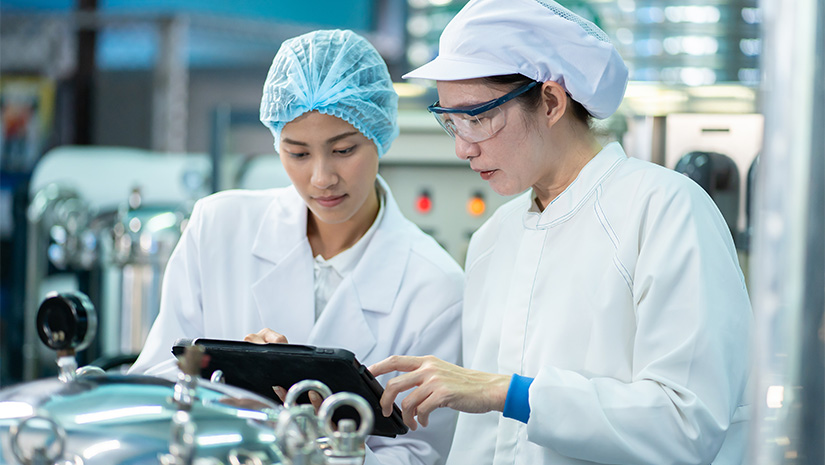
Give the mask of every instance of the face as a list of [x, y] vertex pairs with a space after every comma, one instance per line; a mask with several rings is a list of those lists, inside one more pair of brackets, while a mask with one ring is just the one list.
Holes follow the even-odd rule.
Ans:
[[[541, 136], [527, 121], [534, 116], [514, 101], [507, 102], [500, 107], [506, 118], [505, 126], [491, 138], [475, 143], [469, 142], [459, 137], [455, 138], [455, 153], [460, 159], [469, 161], [471, 168], [487, 181], [495, 192], [502, 195], [516, 195], [537, 183], [547, 158], [543, 155]], [[440, 106], [454, 108], [476, 105], [498, 98], [508, 93], [511, 89], [492, 87], [479, 79], [457, 81], [437, 81]]]
[[281, 161], [289, 177], [316, 220], [328, 224], [371, 222], [374, 218], [378, 203], [375, 188], [375, 181], [378, 170], [378, 153], [374, 143], [348, 123], [336, 117], [313, 111], [305, 114], [285, 125], [281, 133], [279, 152]]

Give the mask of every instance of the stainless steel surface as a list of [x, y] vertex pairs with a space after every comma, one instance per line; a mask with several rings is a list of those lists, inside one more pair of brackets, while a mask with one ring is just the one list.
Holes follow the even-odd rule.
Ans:
[[[19, 454], [31, 457], [42, 445], [48, 429], [62, 428], [65, 432], [64, 458], [81, 457], [86, 465], [103, 464], [158, 464], [158, 454], [168, 453], [177, 406], [173, 399], [175, 383], [153, 377], [112, 375], [80, 377], [69, 383], [48, 379], [26, 383], [0, 391], [0, 444], [10, 444], [14, 428], [27, 430], [27, 434], [18, 434]], [[267, 399], [237, 388], [200, 380], [196, 397], [189, 412], [197, 430], [194, 440], [196, 457], [213, 457], [229, 464], [230, 451], [239, 448], [263, 457], [267, 464], [281, 463], [285, 460], [275, 442], [274, 423], [281, 408]], [[0, 461], [11, 464], [18, 462], [9, 448], [3, 446]], [[46, 419], [48, 426], [24, 423], [35, 414]]]
[[119, 307], [119, 319], [120, 337], [118, 349], [120, 353], [129, 354], [140, 352], [160, 307], [160, 294], [165, 267], [174, 248], [181, 236], [183, 227], [189, 215], [188, 209], [183, 205], [145, 205], [140, 190], [134, 189], [128, 200], [128, 205], [121, 208], [114, 223], [111, 227], [113, 238], [112, 257], [104, 257], [104, 265], [117, 267], [120, 271], [121, 301]]
[[[101, 333], [97, 343], [87, 354], [89, 359], [113, 359], [125, 353], [134, 354], [142, 348], [145, 336], [157, 312], [161, 274], [167, 258], [194, 201], [206, 194], [205, 184], [210, 168], [208, 158], [203, 154], [164, 154], [118, 147], [62, 146], [49, 151], [38, 163], [32, 175], [29, 191], [32, 201], [29, 211], [27, 254], [26, 298], [24, 380], [31, 380], [44, 376], [52, 363], [53, 355], [43, 351], [37, 342], [33, 318], [39, 301], [48, 291], [57, 290], [64, 292], [80, 290], [88, 294], [100, 310]], [[129, 208], [125, 206], [138, 190], [141, 202]], [[121, 239], [116, 250], [114, 235]], [[125, 331], [121, 323], [130, 326]]]
[[760, 159], [757, 178], [751, 283], [751, 293], [757, 324], [755, 347], [757, 374], [751, 457], [746, 463], [757, 465], [802, 464], [825, 464], [825, 378], [824, 347], [822, 336], [825, 305], [825, 244], [822, 239], [825, 226], [825, 95], [825, 0], [763, 0], [764, 34], [764, 80], [765, 148]]
[[106, 283], [117, 287], [113, 291], [120, 299], [101, 303], [100, 314], [108, 329], [115, 328], [120, 334], [111, 344], [117, 344], [116, 351], [106, 350], [110, 355], [135, 354], [141, 350], [160, 307], [160, 290], [165, 266], [182, 233], [183, 226], [189, 215], [190, 204], [183, 202], [166, 205], [144, 203], [140, 189], [135, 188], [119, 209], [100, 212], [74, 190], [58, 184], [50, 184], [36, 193], [29, 209], [29, 236], [27, 266], [26, 314], [24, 380], [37, 378], [43, 361], [38, 357], [34, 316], [50, 266], [67, 273], [97, 269], [116, 276], [116, 280]]
[[[297, 383], [289, 391], [286, 407], [280, 407], [268, 399], [236, 387], [204, 380], [198, 376], [204, 360], [204, 349], [198, 346], [189, 346], [178, 360], [177, 382], [148, 376], [96, 374], [97, 370], [85, 368], [78, 370], [74, 351], [87, 342], [81, 336], [82, 323], [95, 320], [95, 308], [83, 293], [53, 294], [43, 301], [36, 317], [39, 336], [44, 344], [57, 351], [60, 377], [18, 384], [0, 391], [0, 446], [0, 463], [16, 463], [28, 465], [110, 465], [114, 464], [213, 465], [258, 463], [262, 465], [337, 464], [363, 462], [365, 437], [374, 424], [370, 408], [365, 400], [351, 393], [342, 393], [332, 396], [329, 388], [318, 381], [308, 380]], [[363, 427], [356, 432], [352, 420], [344, 421], [337, 432], [331, 427], [332, 416], [337, 408], [345, 405], [357, 408]], [[298, 395], [313, 389], [328, 399], [322, 403], [320, 418], [312, 405], [296, 405]], [[323, 435], [325, 429], [331, 440]], [[91, 325], [89, 334], [95, 335]]]
[[54, 227], [61, 227], [66, 234], [62, 244], [51, 244], [60, 246], [64, 260], [52, 264], [59, 266], [77, 261], [86, 256], [80, 247], [77, 239], [89, 224], [89, 212], [88, 205], [75, 189], [53, 183], [44, 186], [34, 194], [27, 212], [28, 225], [27, 240], [24, 345], [24, 379], [34, 379], [39, 368], [38, 349], [40, 345], [35, 324], [41, 293], [40, 287], [49, 265], [48, 251], [50, 246], [50, 233]]

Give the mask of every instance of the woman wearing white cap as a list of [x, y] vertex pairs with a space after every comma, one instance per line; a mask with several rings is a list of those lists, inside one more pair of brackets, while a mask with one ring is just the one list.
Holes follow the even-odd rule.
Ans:
[[385, 412], [396, 394], [412, 389], [401, 406], [409, 426], [427, 425], [429, 415], [443, 406], [461, 411], [448, 463], [461, 464], [737, 464], [742, 463], [747, 433], [748, 407], [745, 394], [749, 368], [749, 340], [752, 316], [743, 278], [727, 224], [707, 194], [688, 178], [656, 165], [627, 157], [618, 142], [602, 146], [589, 127], [589, 117], [607, 118], [619, 107], [629, 71], [601, 29], [553, 2], [530, 0], [471, 0], [444, 29], [437, 58], [404, 77], [437, 80], [439, 100], [429, 109], [455, 141], [456, 154], [503, 196], [528, 191], [500, 208], [473, 236], [468, 252], [462, 329], [464, 369], [430, 357], [393, 356], [369, 368], [376, 375], [397, 370], [409, 372], [390, 380], [382, 400]]
[[[260, 118], [272, 133], [283, 165], [293, 184], [288, 188], [257, 191], [225, 191], [200, 200], [166, 270], [160, 313], [133, 371], [162, 375], [175, 367], [170, 350], [176, 338], [248, 339], [254, 342], [288, 342], [350, 349], [362, 363], [374, 363], [392, 354], [431, 355], [459, 362], [461, 301], [463, 277], [460, 267], [436, 242], [403, 217], [386, 183], [377, 173], [379, 160], [397, 136], [397, 97], [383, 59], [367, 40], [347, 30], [311, 32], [284, 42], [273, 62], [263, 89]], [[366, 463], [417, 464], [443, 463], [450, 446], [456, 413], [446, 410], [436, 419], [437, 427], [392, 438], [368, 437]]]

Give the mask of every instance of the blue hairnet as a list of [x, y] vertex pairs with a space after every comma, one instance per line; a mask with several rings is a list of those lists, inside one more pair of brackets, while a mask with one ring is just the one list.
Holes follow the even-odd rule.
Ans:
[[385, 63], [377, 51], [366, 39], [348, 30], [323, 30], [305, 34], [285, 41], [274, 58], [264, 85], [260, 111], [260, 121], [270, 129], [275, 139], [275, 148], [278, 149], [281, 131], [285, 124], [310, 111], [316, 111], [338, 117], [349, 123], [376, 144], [379, 157], [386, 153], [399, 132], [397, 124], [397, 107], [398, 97], [393, 88], [391, 79]]

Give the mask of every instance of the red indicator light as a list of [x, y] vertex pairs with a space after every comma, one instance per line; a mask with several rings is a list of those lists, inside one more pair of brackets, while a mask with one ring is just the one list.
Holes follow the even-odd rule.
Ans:
[[415, 205], [416, 210], [421, 214], [427, 214], [432, 210], [433, 204], [432, 199], [427, 191], [420, 193], [416, 200]]

